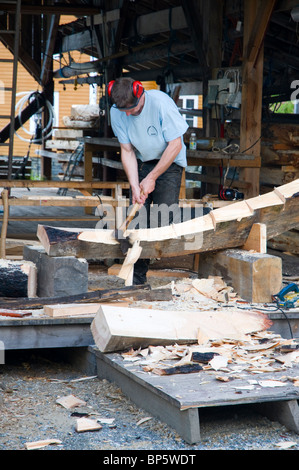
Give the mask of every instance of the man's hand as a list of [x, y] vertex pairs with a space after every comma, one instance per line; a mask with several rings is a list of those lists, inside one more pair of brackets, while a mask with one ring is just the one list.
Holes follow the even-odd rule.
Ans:
[[132, 203], [135, 204], [136, 202], [142, 205], [144, 204], [147, 197], [140, 188], [141, 187], [136, 187], [138, 188], [131, 188], [132, 192]]
[[150, 173], [142, 180], [140, 184], [140, 188], [143, 194], [147, 197], [148, 195], [149, 194], [154, 191], [156, 183], [156, 179]]

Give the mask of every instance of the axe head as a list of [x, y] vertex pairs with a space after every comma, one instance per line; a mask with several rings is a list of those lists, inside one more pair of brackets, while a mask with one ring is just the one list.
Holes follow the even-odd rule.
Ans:
[[130, 241], [129, 237], [124, 237], [123, 232], [124, 234], [123, 230], [117, 229], [116, 228], [114, 235], [115, 239], [119, 242], [121, 250], [124, 255], [126, 255], [128, 251], [128, 249], [132, 247], [132, 243]]

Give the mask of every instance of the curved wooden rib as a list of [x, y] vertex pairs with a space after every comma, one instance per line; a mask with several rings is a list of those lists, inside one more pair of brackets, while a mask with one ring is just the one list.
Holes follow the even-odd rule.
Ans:
[[[271, 192], [248, 200], [238, 202], [212, 211], [208, 214], [185, 222], [164, 227], [150, 229], [128, 230], [124, 235], [129, 237], [132, 242], [139, 240], [142, 248], [141, 258], [173, 257], [181, 255], [244, 246], [254, 223], [264, 223], [267, 227], [267, 239], [272, 238], [299, 225], [299, 179], [298, 179]], [[72, 255], [89, 259], [122, 258], [124, 257], [119, 244], [113, 235], [113, 230], [96, 229], [92, 230], [76, 229], [64, 229], [39, 225], [37, 235], [49, 256], [61, 256]]]

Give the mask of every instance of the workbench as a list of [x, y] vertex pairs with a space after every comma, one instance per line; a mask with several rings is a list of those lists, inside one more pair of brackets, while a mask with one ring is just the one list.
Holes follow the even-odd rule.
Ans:
[[[228, 166], [232, 167], [255, 168], [260, 168], [261, 164], [261, 159], [248, 154], [240, 153], [231, 154], [222, 152], [216, 152], [200, 150], [191, 150], [187, 149], [187, 162], [188, 166], [219, 167]], [[93, 157], [96, 152], [113, 152], [116, 154], [120, 154], [120, 144], [116, 138], [85, 137], [78, 139], [84, 142], [84, 177], [85, 181], [92, 181], [92, 173]], [[180, 197], [182, 199], [186, 197], [185, 186], [185, 172], [183, 173]], [[245, 189], [251, 186], [251, 182], [240, 182], [240, 187]], [[113, 165], [113, 160], [111, 160], [110, 165]], [[116, 163], [120, 163], [120, 157], [119, 159]]]
[[[214, 152], [206, 150], [191, 150], [187, 149], [187, 160], [189, 166], [219, 166], [223, 165], [223, 161], [229, 161], [231, 167], [243, 167], [260, 168], [260, 159], [257, 159], [252, 155], [241, 153], [236, 153], [232, 154], [221, 152]], [[84, 154], [85, 156], [86, 164], [91, 165], [92, 161], [93, 152], [98, 151], [109, 151], [111, 152], [120, 153], [120, 144], [116, 138], [89, 137], [79, 138], [79, 140], [84, 142], [85, 150]], [[90, 173], [90, 166], [89, 171]]]

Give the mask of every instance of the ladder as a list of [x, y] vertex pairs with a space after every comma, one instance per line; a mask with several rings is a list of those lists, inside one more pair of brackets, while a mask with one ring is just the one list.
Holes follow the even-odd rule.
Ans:
[[[66, 180], [70, 181], [73, 175], [75, 169], [78, 164], [83, 160], [84, 150], [84, 142], [80, 142], [77, 148], [71, 153], [65, 172], [64, 171], [63, 181], [67, 181]], [[68, 190], [67, 188], [59, 188], [57, 194], [65, 196]]]
[[14, 29], [9, 29], [9, 25], [7, 20], [7, 29], [0, 29], [0, 38], [2, 35], [5, 39], [5, 35], [13, 36], [13, 44], [12, 51], [13, 57], [12, 62], [13, 66], [12, 75], [11, 87], [5, 87], [1, 90], [2, 93], [7, 92], [11, 92], [10, 109], [10, 115], [0, 115], [0, 119], [10, 120], [10, 125], [9, 142], [4, 142], [0, 143], [0, 146], [8, 146], [8, 165], [7, 172], [8, 170], [7, 178], [10, 180], [12, 177], [13, 153], [14, 145], [14, 125], [16, 101], [17, 78], [18, 66], [19, 52], [21, 8], [21, 0], [13, 0], [4, 2], [7, 5], [15, 5], [14, 20]]

